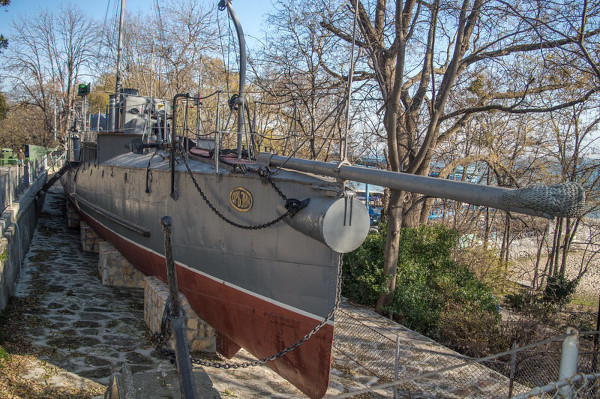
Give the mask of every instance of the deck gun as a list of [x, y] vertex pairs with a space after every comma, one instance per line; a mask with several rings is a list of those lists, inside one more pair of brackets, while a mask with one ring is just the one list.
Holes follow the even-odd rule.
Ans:
[[338, 165], [326, 162], [281, 156], [269, 153], [260, 153], [256, 161], [265, 165], [283, 168], [331, 177], [341, 180], [349, 180], [417, 193], [436, 198], [445, 198], [480, 206], [491, 207], [508, 211], [549, 218], [558, 217], [577, 217], [583, 214], [585, 203], [585, 192], [581, 185], [571, 182], [561, 183], [549, 186], [543, 185], [519, 189], [511, 189], [437, 178], [363, 167], [347, 165]]

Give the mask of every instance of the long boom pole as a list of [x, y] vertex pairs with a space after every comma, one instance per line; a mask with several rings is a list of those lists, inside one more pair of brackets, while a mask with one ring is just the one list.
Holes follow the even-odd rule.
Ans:
[[550, 186], [539, 186], [514, 190], [510, 189], [464, 182], [356, 166], [334, 164], [318, 161], [287, 157], [265, 153], [261, 153], [256, 161], [262, 164], [332, 177], [341, 180], [350, 180], [387, 187], [393, 189], [413, 192], [436, 198], [445, 198], [476, 205], [490, 207], [520, 213], [550, 218], [555, 217], [575, 217], [581, 215], [585, 201], [585, 194], [583, 188], [577, 183], [563, 183]]

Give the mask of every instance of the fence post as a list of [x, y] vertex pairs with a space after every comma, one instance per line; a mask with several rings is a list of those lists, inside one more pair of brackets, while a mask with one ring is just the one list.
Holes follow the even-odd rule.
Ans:
[[[579, 347], [579, 331], [572, 327], [568, 327], [567, 330], [568, 337], [563, 341], [559, 375], [559, 382], [565, 379], [574, 377], [577, 373], [577, 367]], [[572, 385], [565, 385], [558, 390], [562, 398], [573, 398]]]
[[597, 361], [600, 345], [600, 295], [599, 293], [599, 300], [597, 317], [596, 334], [594, 335], [593, 342], [593, 352], [594, 350], [592, 361], [592, 372], [595, 373], [597, 372]]
[[517, 346], [516, 339], [514, 342], [513, 340], [512, 351], [510, 369], [509, 388], [508, 399], [512, 398], [514, 379], [516, 368]]
[[12, 169], [9, 165], [8, 172], [8, 186], [9, 206], [12, 206], [13, 200], [13, 193], [12, 186], [13, 188], [12, 179], [12, 172], [11, 174]]
[[[399, 371], [400, 343], [400, 338], [398, 334], [396, 337], [396, 342], [395, 363], [395, 380], [397, 381], [399, 378]], [[398, 385], [394, 385], [393, 390], [393, 397], [394, 399], [398, 399]]]

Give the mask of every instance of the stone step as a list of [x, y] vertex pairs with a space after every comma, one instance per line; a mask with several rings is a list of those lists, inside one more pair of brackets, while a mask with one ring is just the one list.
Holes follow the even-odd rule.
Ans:
[[[104, 399], [150, 399], [167, 398], [178, 399], [184, 397], [180, 391], [180, 384], [178, 374], [172, 367], [164, 368], [159, 366], [158, 369], [144, 372], [137, 373], [133, 375], [128, 365], [124, 363], [120, 370], [116, 371], [111, 377], [109, 383]], [[194, 380], [197, 398], [216, 399], [221, 397], [218, 391], [214, 388], [211, 380], [202, 368], [194, 368]]]

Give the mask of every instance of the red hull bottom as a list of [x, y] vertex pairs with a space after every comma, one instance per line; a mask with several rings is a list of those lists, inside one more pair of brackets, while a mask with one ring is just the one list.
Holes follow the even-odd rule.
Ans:
[[[320, 321], [292, 311], [219, 282], [181, 265], [176, 263], [179, 290], [184, 294], [197, 315], [208, 323], [227, 339], [231, 341], [225, 345], [229, 348], [224, 355], [234, 356], [236, 344], [258, 358], [265, 358], [279, 352], [295, 343], [313, 329]], [[311, 398], [320, 398], [324, 396], [329, 383], [332, 345], [333, 341], [333, 326], [327, 323], [314, 335], [300, 346], [282, 357], [267, 363], [268, 366]], [[163, 281], [167, 281], [164, 257], [121, 237], [84, 213], [80, 211], [85, 220], [95, 229], [98, 234], [111, 243], [133, 264], [145, 274], [156, 276]]]

